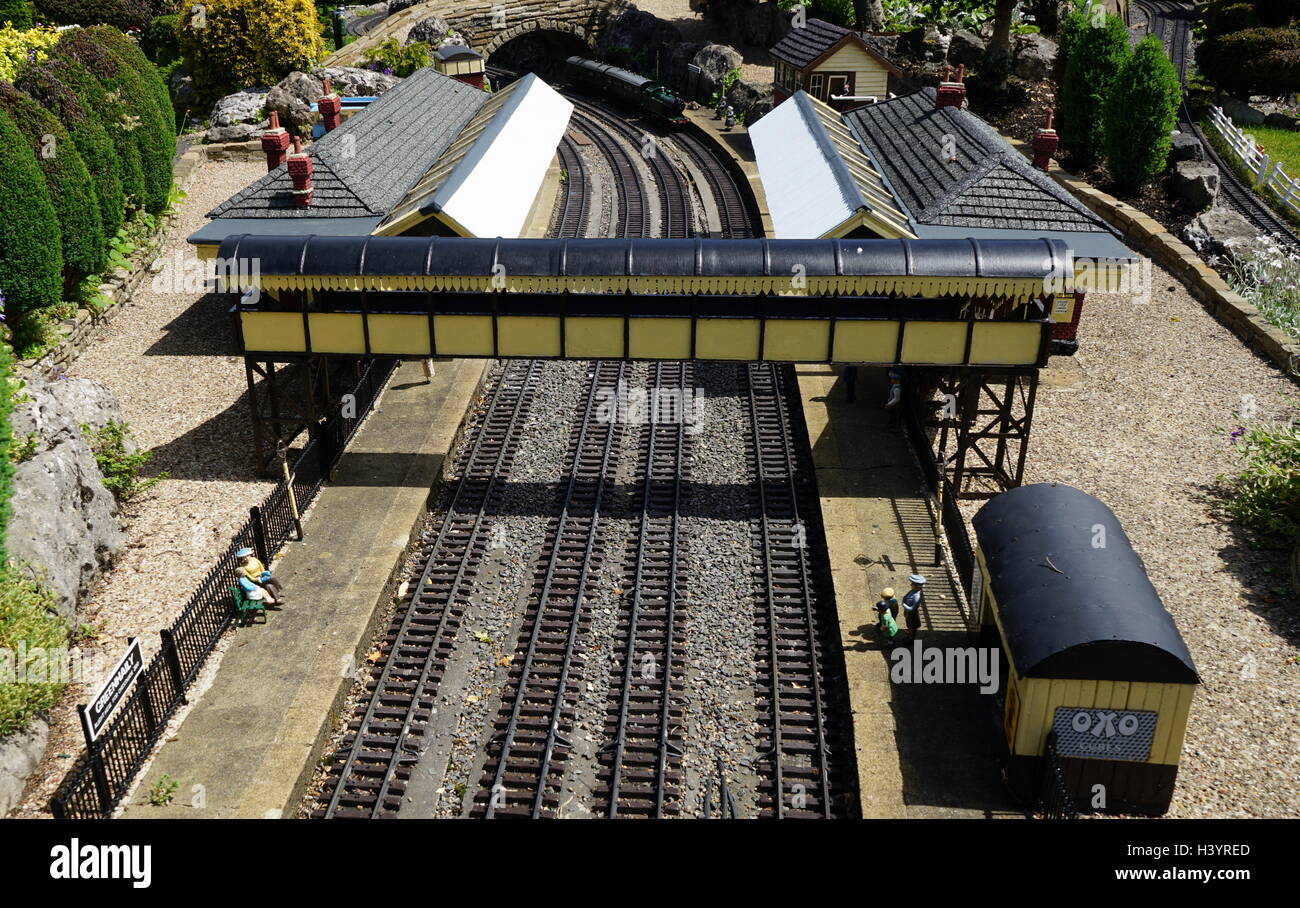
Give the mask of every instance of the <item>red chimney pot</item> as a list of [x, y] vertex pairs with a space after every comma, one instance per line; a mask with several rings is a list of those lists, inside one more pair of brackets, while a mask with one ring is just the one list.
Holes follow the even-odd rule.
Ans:
[[1038, 129], [1031, 143], [1033, 151], [1033, 166], [1046, 172], [1049, 168], [1051, 159], [1059, 147], [1059, 137], [1057, 133], [1052, 127], [1054, 114], [1054, 110], [1049, 109], [1044, 127]]
[[274, 170], [284, 162], [286, 152], [290, 143], [289, 134], [279, 125], [278, 111], [271, 111], [269, 118], [269, 128], [261, 135], [261, 146], [266, 156], [268, 172]]
[[313, 188], [312, 184], [313, 162], [310, 154], [303, 152], [300, 138], [295, 136], [293, 142], [294, 151], [287, 159], [287, 169], [294, 186], [293, 193], [296, 207], [309, 207], [312, 202]]

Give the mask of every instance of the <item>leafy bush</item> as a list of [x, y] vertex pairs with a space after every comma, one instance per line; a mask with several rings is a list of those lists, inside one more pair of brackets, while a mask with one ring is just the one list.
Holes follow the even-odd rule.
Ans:
[[142, 29], [155, 14], [148, 0], [36, 0], [37, 15], [41, 20], [59, 25], [84, 25], [106, 24], [121, 29]]
[[1203, 76], [1216, 86], [1232, 95], [1243, 97], [1258, 93], [1276, 96], [1300, 91], [1300, 30], [1292, 28], [1251, 28], [1209, 38], [1196, 48], [1196, 63]]
[[394, 38], [389, 38], [376, 47], [370, 49], [365, 52], [365, 59], [367, 68], [377, 71], [390, 73], [400, 78], [405, 78], [417, 71], [430, 65], [430, 46], [424, 42], [417, 42], [404, 46]]
[[[0, 701], [0, 736], [25, 729], [33, 718], [56, 703], [63, 687], [65, 665], [56, 657], [68, 643], [68, 626], [54, 611], [52, 598], [34, 583], [0, 567], [0, 654]], [[24, 665], [15, 664], [21, 651]], [[26, 683], [14, 683], [18, 677], [26, 679]]]
[[1153, 35], [1141, 41], [1115, 80], [1105, 104], [1106, 149], [1108, 169], [1118, 185], [1128, 191], [1136, 190], [1165, 169], [1171, 142], [1171, 132], [1176, 122], [1181, 89], [1177, 74], [1159, 38]]
[[136, 42], [119, 31], [106, 26], [95, 26], [84, 30], [84, 34], [104, 46], [119, 61], [137, 74], [152, 98], [158, 119], [161, 141], [166, 150], [167, 162], [165, 180], [159, 175], [160, 185], [156, 188], [164, 202], [172, 182], [172, 158], [174, 154], [176, 134], [175, 115], [171, 100], [169, 88], [158, 67], [149, 60]]
[[26, 67], [17, 79], [16, 86], [35, 99], [56, 116], [67, 130], [90, 173], [99, 207], [103, 238], [114, 236], [123, 222], [125, 197], [120, 173], [122, 166], [113, 141], [97, 114], [83, 107], [73, 88], [59, 78], [67, 73], [67, 65], [59, 60]]
[[162, 67], [179, 59], [180, 49], [177, 34], [180, 18], [176, 13], [154, 18], [144, 30], [141, 39], [141, 48], [148, 59]]
[[38, 102], [7, 83], [0, 83], [0, 105], [27, 139], [44, 177], [48, 192], [58, 217], [64, 266], [67, 270], [64, 286], [75, 285], [84, 275], [100, 271], [104, 263], [103, 227], [94, 187], [88, 169], [75, 144], [57, 118]]
[[84, 424], [80, 427], [91, 448], [104, 479], [104, 486], [111, 491], [119, 502], [125, 502], [148, 490], [167, 476], [165, 472], [147, 480], [141, 479], [140, 472], [152, 457], [150, 452], [129, 453], [126, 444], [130, 428], [124, 423], [111, 420], [97, 431]]
[[23, 351], [42, 340], [41, 310], [59, 305], [62, 298], [62, 259], [59, 229], [54, 208], [31, 147], [7, 113], [0, 111], [0, 286], [5, 296], [5, 316], [13, 332], [15, 347]]
[[145, 195], [140, 146], [133, 132], [135, 127], [131, 120], [132, 115], [118, 93], [110, 93], [97, 77], [63, 47], [59, 46], [51, 50], [51, 58], [59, 63], [58, 75], [60, 80], [74, 91], [82, 108], [93, 114], [113, 144], [118, 163], [117, 172], [128, 209], [142, 206]]
[[29, 62], [40, 62], [47, 58], [49, 49], [55, 46], [59, 39], [59, 32], [51, 27], [41, 27], [22, 30], [12, 27], [7, 27], [0, 23], [0, 81], [13, 81], [18, 70]]
[[1242, 470], [1227, 483], [1230, 490], [1227, 500], [1228, 511], [1239, 520], [1264, 532], [1281, 536], [1293, 541], [1300, 540], [1300, 424], [1293, 423], [1257, 426], [1245, 432], [1238, 441], [1243, 461]]
[[140, 202], [148, 211], [157, 212], [165, 207], [172, 180], [172, 161], [175, 146], [170, 103], [163, 112], [156, 89], [132, 66], [118, 49], [106, 42], [104, 34], [88, 28], [65, 32], [56, 50], [85, 65], [107, 90], [111, 100], [116, 100], [123, 109], [121, 127], [130, 133], [138, 148], [142, 177]]
[[1062, 142], [1070, 151], [1076, 165], [1086, 167], [1098, 160], [1103, 152], [1105, 139], [1104, 105], [1112, 84], [1130, 55], [1127, 30], [1122, 19], [1114, 15], [1106, 16], [1099, 27], [1095, 27], [1090, 14], [1075, 9], [1063, 24], [1063, 39], [1068, 52], [1063, 79], [1058, 88], [1058, 129]]
[[1233, 289], [1258, 308], [1266, 319], [1300, 341], [1300, 254], [1284, 248], [1271, 238], [1265, 237], [1248, 248], [1237, 249], [1227, 263], [1225, 278]]
[[178, 39], [185, 66], [192, 74], [196, 90], [205, 96], [216, 96], [233, 90], [276, 83], [293, 70], [307, 71], [321, 57], [324, 47], [315, 7], [311, 0], [210, 0], [201, 12], [191, 11], [182, 15], [178, 28]]
[[33, 23], [31, 6], [25, 0], [0, 0], [0, 25], [9, 25], [18, 29], [26, 29], [31, 27]]

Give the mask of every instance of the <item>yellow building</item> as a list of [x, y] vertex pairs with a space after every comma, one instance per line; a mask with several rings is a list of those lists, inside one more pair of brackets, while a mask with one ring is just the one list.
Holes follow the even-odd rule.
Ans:
[[841, 111], [888, 98], [893, 90], [894, 80], [902, 72], [871, 42], [871, 38], [819, 19], [808, 19], [803, 27], [795, 28], [769, 51], [775, 63], [774, 83], [774, 103], [778, 104], [801, 90]]

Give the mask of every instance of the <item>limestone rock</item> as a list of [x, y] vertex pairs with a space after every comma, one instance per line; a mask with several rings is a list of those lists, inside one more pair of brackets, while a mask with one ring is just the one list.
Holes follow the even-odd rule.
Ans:
[[955, 30], [951, 37], [948, 52], [948, 62], [957, 65], [963, 64], [969, 67], [978, 64], [983, 58], [986, 48], [986, 43], [980, 36], [972, 32], [964, 30]]
[[73, 621], [78, 600], [101, 569], [123, 548], [124, 538], [117, 519], [118, 509], [113, 496], [103, 485], [103, 477], [79, 425], [101, 428], [111, 420], [121, 421], [120, 408], [108, 388], [90, 379], [67, 379], [49, 382], [30, 378], [23, 390], [28, 399], [16, 407], [10, 419], [16, 439], [36, 435], [35, 454], [15, 468], [7, 544], [10, 557], [24, 574], [39, 580], [55, 595], [59, 614]]
[[1177, 162], [1170, 180], [1170, 191], [1192, 211], [1204, 211], [1212, 205], [1218, 193], [1220, 181], [1219, 169], [1212, 162], [1191, 160]]
[[743, 61], [743, 56], [739, 51], [726, 45], [708, 44], [698, 51], [691, 62], [700, 68], [701, 72], [700, 94], [706, 97], [719, 89], [728, 73], [740, 67]]
[[1265, 125], [1280, 129], [1295, 130], [1300, 123], [1297, 118], [1280, 112], [1273, 112], [1266, 115], [1265, 120]]
[[329, 79], [333, 90], [342, 96], [351, 97], [371, 97], [380, 95], [398, 83], [400, 78], [367, 69], [341, 66], [313, 69], [310, 75], [319, 80]]
[[265, 103], [268, 113], [274, 111], [278, 113], [281, 126], [292, 132], [304, 137], [309, 135], [315, 115], [311, 112], [311, 105], [319, 100], [323, 93], [323, 82], [314, 76], [300, 71], [293, 71], [268, 92]]
[[193, 80], [189, 72], [182, 67], [177, 67], [170, 76], [169, 87], [172, 100], [176, 108], [181, 111], [192, 110], [198, 100], [196, 92], [193, 86]]
[[47, 722], [38, 718], [25, 730], [0, 738], [0, 819], [20, 802], [23, 790], [28, 779], [35, 770], [44, 752], [48, 740], [49, 726]]
[[1216, 205], [1190, 222], [1183, 232], [1183, 240], [1203, 257], [1224, 255], [1232, 256], [1235, 249], [1249, 248], [1259, 241], [1259, 231], [1242, 216], [1233, 210]]
[[900, 35], [896, 53], [917, 62], [943, 63], [946, 59], [951, 39], [933, 26], [920, 26]]
[[269, 125], [269, 121], [264, 120], [262, 124], [252, 124], [244, 123], [227, 126], [217, 126], [211, 127], [204, 133], [204, 140], [210, 144], [230, 142], [244, 142], [259, 137], [264, 129]]
[[684, 39], [676, 27], [652, 14], [632, 7], [626, 10], [612, 20], [601, 34], [600, 47], [604, 52], [619, 48], [629, 48], [648, 54], [652, 59], [654, 52]]
[[1050, 39], [1038, 34], [1018, 35], [1013, 42], [1013, 72], [1022, 79], [1033, 81], [1041, 81], [1049, 78], [1057, 53], [1057, 44]]
[[1265, 115], [1245, 102], [1234, 98], [1225, 96], [1219, 99], [1219, 105], [1225, 114], [1233, 120], [1236, 125], [1241, 126], [1263, 125], [1266, 120]]
[[1178, 132], [1172, 136], [1171, 145], [1168, 161], [1171, 166], [1182, 161], [1199, 161], [1204, 160], [1204, 149], [1201, 143], [1193, 134]]
[[727, 93], [727, 100], [738, 114], [745, 113], [745, 125], [751, 124], [771, 110], [772, 104], [772, 88], [770, 83], [760, 86], [739, 78]]
[[423, 42], [429, 44], [431, 48], [437, 48], [441, 46], [444, 39], [448, 38], [452, 30], [451, 26], [444, 17], [432, 16], [419, 20], [409, 31], [404, 43], [408, 45], [414, 43]]
[[254, 88], [245, 90], [228, 95], [218, 100], [212, 109], [209, 117], [212, 127], [225, 127], [238, 124], [255, 123], [262, 121], [262, 109], [266, 102], [267, 90]]

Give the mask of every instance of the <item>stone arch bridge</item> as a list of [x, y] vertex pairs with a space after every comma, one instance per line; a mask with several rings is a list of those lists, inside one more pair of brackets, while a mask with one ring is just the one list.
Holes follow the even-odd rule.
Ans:
[[333, 53], [323, 62], [323, 66], [357, 66], [363, 62], [366, 51], [393, 37], [404, 42], [411, 29], [420, 21], [433, 17], [442, 18], [463, 35], [472, 46], [488, 57], [507, 42], [532, 32], [548, 33], [570, 36], [590, 48], [594, 48], [606, 24], [627, 6], [619, 0], [559, 0], [555, 2], [520, 2], [516, 0], [475, 0], [467, 3], [456, 0], [425, 0], [384, 19], [368, 33]]

